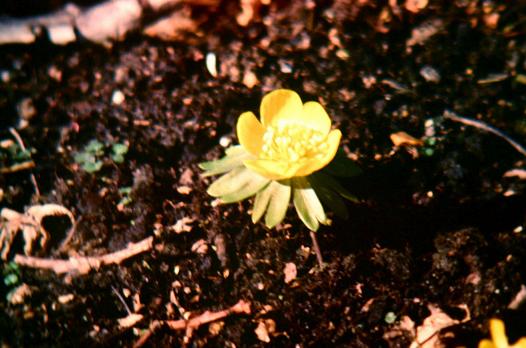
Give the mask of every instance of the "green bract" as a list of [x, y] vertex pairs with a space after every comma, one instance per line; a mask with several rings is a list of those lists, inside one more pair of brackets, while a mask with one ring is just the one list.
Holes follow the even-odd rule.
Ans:
[[324, 208], [329, 209], [342, 218], [347, 218], [347, 209], [343, 199], [358, 201], [355, 197], [342, 186], [334, 177], [350, 177], [360, 173], [358, 167], [343, 154], [339, 152], [327, 167], [310, 175], [280, 180], [271, 180], [251, 170], [244, 165], [243, 161], [250, 158], [250, 154], [239, 145], [227, 148], [225, 157], [212, 161], [200, 163], [200, 168], [204, 170], [203, 177], [223, 174], [209, 186], [207, 193], [220, 199], [221, 203], [234, 203], [255, 196], [252, 211], [252, 221], [256, 224], [264, 215], [264, 224], [271, 229], [284, 220], [291, 199], [292, 199], [296, 212], [304, 224], [311, 230], [316, 231], [320, 224], [329, 224]]

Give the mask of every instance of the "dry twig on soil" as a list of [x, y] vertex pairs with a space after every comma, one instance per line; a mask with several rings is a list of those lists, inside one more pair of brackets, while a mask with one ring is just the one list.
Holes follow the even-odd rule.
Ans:
[[[9, 131], [13, 136], [16, 140], [20, 148], [24, 151], [26, 151], [26, 148], [24, 143], [21, 137], [17, 131], [13, 128], [9, 128]], [[31, 173], [30, 176], [31, 181], [35, 191], [36, 196], [39, 197], [40, 193], [38, 185], [35, 177], [33, 173]]]
[[163, 326], [166, 326], [173, 330], [185, 330], [186, 334], [185, 338], [190, 338], [192, 331], [198, 328], [202, 325], [224, 318], [232, 314], [251, 314], [250, 303], [243, 300], [240, 300], [230, 308], [216, 312], [207, 311], [196, 317], [187, 320], [183, 319], [179, 320], [175, 320], [155, 321], [151, 323], [150, 327], [145, 334], [143, 334], [135, 344], [133, 348], [138, 348], [143, 346], [154, 332], [154, 331]]
[[31, 169], [35, 167], [35, 162], [31, 160], [32, 161], [26, 161], [21, 163], [15, 164], [9, 167], [4, 167], [0, 168], [0, 174], [8, 174], [13, 173], [24, 170]]
[[107, 0], [91, 7], [83, 8], [70, 3], [66, 4], [63, 8], [50, 14], [26, 18], [0, 18], [0, 44], [27, 44], [35, 42], [41, 33], [46, 33], [50, 41], [55, 44], [64, 45], [82, 38], [99, 43], [109, 43], [114, 40], [121, 40], [129, 32], [141, 27], [147, 19], [144, 13], [148, 13], [154, 18], [172, 14], [164, 21], [172, 19], [165, 31], [172, 30], [171, 35], [173, 36], [177, 30], [194, 29], [194, 22], [186, 16], [182, 16], [184, 5], [197, 5], [213, 7], [220, 3], [216, 0]]
[[470, 126], [481, 129], [494, 134], [504, 139], [511, 145], [519, 152], [526, 157], [526, 149], [521, 145], [499, 130], [483, 122], [459, 116], [449, 110], [445, 110], [443, 114], [444, 118]]
[[34, 268], [47, 269], [59, 274], [70, 273], [83, 275], [89, 273], [90, 270], [99, 268], [102, 266], [112, 264], [119, 264], [125, 260], [139, 254], [152, 249], [153, 243], [153, 237], [149, 237], [137, 243], [131, 243], [124, 249], [115, 252], [100, 256], [84, 257], [71, 257], [67, 260], [59, 259], [51, 259], [41, 258], [19, 255], [15, 255], [14, 262], [20, 265]]

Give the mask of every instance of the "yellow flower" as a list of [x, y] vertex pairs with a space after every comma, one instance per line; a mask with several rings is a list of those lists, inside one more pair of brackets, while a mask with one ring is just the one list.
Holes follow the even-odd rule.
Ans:
[[246, 167], [271, 180], [280, 180], [289, 178], [306, 176], [326, 166], [334, 157], [337, 151], [342, 133], [338, 130], [331, 130], [331, 120], [322, 106], [317, 102], [312, 101], [303, 104], [298, 94], [293, 91], [285, 89], [279, 89], [265, 95], [261, 103], [260, 109], [261, 123], [252, 112], [246, 112], [240, 115], [237, 124], [237, 136], [242, 147], [254, 157], [242, 161]]
[[496, 319], [490, 319], [490, 326], [491, 340], [487, 339], [482, 340], [479, 344], [477, 348], [526, 348], [526, 338], [522, 338], [518, 340], [515, 344], [511, 345], [509, 344], [508, 339], [505, 332], [505, 326], [502, 320]]

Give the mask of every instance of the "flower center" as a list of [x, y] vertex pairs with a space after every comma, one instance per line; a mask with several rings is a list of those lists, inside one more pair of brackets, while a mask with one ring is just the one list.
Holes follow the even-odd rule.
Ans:
[[279, 124], [275, 126], [268, 126], [263, 136], [263, 143], [262, 150], [260, 154], [260, 158], [264, 159], [294, 162], [304, 159], [308, 159], [323, 153], [327, 149], [327, 145], [324, 141], [326, 138], [323, 133], [296, 123], [297, 124]]

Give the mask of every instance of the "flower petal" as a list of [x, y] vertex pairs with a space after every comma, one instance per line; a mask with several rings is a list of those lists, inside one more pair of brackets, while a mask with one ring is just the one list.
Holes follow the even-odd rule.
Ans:
[[317, 102], [313, 101], [309, 101], [303, 105], [303, 112], [302, 121], [305, 125], [305, 126], [316, 130], [320, 132], [324, 135], [328, 134], [331, 128], [331, 121], [327, 113], [321, 104]]
[[252, 112], [243, 112], [238, 119], [236, 127], [237, 135], [239, 142], [243, 147], [247, 151], [253, 155], [258, 156], [262, 146], [263, 142], [263, 135], [265, 131], [263, 126]]
[[506, 348], [509, 346], [508, 341], [508, 339], [505, 332], [505, 326], [503, 321], [498, 319], [490, 319], [490, 331], [493, 342], [496, 348]]
[[264, 127], [274, 124], [280, 120], [292, 119], [297, 120], [301, 119], [303, 106], [300, 96], [294, 91], [286, 89], [278, 89], [267, 94], [263, 97], [260, 108], [261, 121]]
[[325, 153], [320, 157], [314, 158], [306, 163], [297, 171], [295, 176], [306, 176], [324, 167], [332, 161], [335, 156], [339, 146], [340, 140], [342, 135], [340, 130], [332, 130], [327, 137], [326, 142], [328, 147]]
[[267, 178], [272, 180], [276, 180], [287, 179], [296, 176], [296, 172], [302, 167], [302, 163], [278, 161], [258, 159], [256, 160], [246, 160], [243, 162], [246, 167]]

